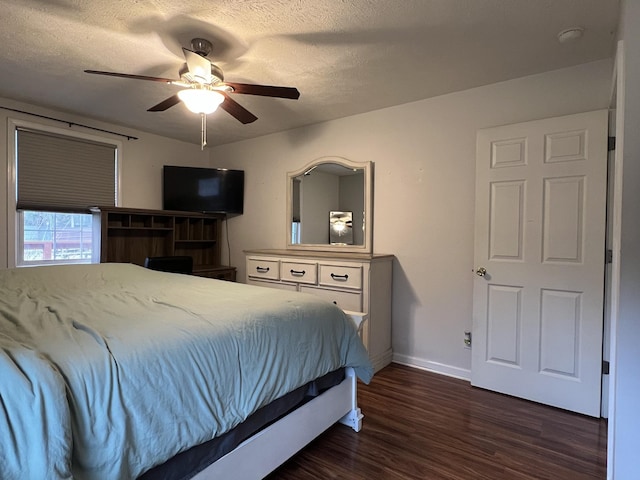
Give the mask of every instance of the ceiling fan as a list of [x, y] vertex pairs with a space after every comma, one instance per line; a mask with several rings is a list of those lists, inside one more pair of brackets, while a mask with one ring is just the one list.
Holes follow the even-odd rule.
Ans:
[[212, 44], [207, 39], [195, 38], [191, 40], [191, 49], [182, 48], [187, 63], [179, 70], [180, 80], [165, 78], [85, 69], [85, 73], [159, 82], [161, 82], [185, 88], [147, 110], [153, 112], [164, 111], [183, 101], [189, 110], [200, 114], [202, 119], [202, 148], [206, 143], [206, 126], [205, 115], [214, 112], [219, 106], [243, 124], [253, 123], [258, 118], [230, 97], [230, 94], [245, 94], [290, 99], [299, 99], [300, 93], [296, 88], [290, 87], [261, 85], [230, 82], [224, 82], [223, 70], [206, 58], [212, 49]]

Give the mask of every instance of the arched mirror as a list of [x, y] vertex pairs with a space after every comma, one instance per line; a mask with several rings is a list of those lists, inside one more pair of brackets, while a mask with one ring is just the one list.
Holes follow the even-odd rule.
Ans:
[[370, 162], [358, 163], [339, 157], [322, 157], [310, 163], [299, 170], [287, 173], [287, 248], [292, 249], [301, 249], [325, 251], [339, 251], [372, 253], [372, 170], [374, 165]]

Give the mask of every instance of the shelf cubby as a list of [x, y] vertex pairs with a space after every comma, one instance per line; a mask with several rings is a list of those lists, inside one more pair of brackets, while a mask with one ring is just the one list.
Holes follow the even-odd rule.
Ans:
[[193, 258], [194, 274], [215, 278], [235, 279], [235, 268], [221, 265], [220, 223], [223, 219], [223, 215], [169, 211], [134, 209], [114, 207], [92, 207], [93, 221], [94, 241], [99, 247], [99, 258], [95, 259], [101, 262], [121, 262], [142, 265], [147, 257], [160, 256], [174, 256], [187, 255]]

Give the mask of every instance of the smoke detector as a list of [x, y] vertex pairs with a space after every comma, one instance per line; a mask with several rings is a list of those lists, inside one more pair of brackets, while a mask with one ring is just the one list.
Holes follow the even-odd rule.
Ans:
[[559, 43], [565, 43], [575, 41], [579, 39], [583, 36], [584, 32], [584, 28], [580, 27], [570, 27], [559, 32], [557, 36]]

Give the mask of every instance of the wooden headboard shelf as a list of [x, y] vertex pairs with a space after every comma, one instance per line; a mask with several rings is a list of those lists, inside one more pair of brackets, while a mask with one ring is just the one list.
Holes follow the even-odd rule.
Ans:
[[90, 209], [93, 215], [93, 243], [98, 247], [93, 249], [99, 257], [93, 260], [103, 263], [109, 262], [130, 263], [142, 265], [147, 257], [188, 255], [193, 258], [193, 274], [198, 275], [235, 281], [235, 267], [221, 265], [221, 223], [224, 218], [222, 214], [206, 214], [194, 212], [137, 209], [114, 207], [95, 207]]

